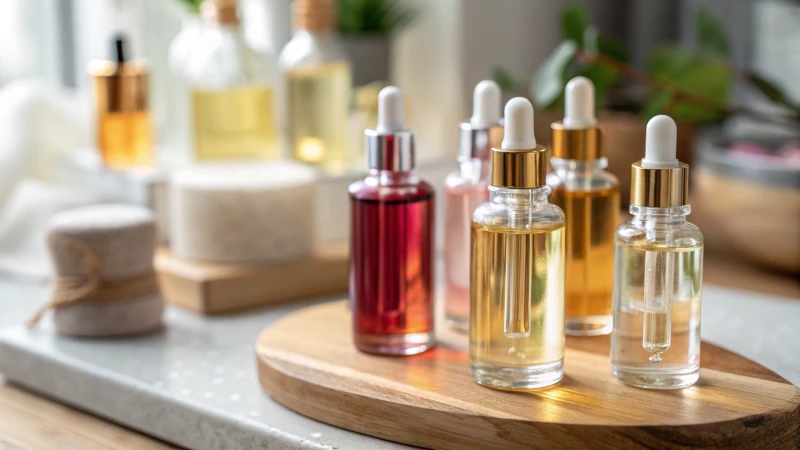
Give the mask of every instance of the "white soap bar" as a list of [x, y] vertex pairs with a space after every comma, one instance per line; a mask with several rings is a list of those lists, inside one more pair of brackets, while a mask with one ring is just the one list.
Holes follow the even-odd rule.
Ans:
[[173, 254], [182, 258], [220, 263], [267, 263], [287, 261], [309, 256], [314, 249], [315, 193], [316, 174], [313, 168], [297, 163], [282, 161], [262, 163], [233, 163], [205, 164], [178, 169], [172, 173], [170, 184], [170, 241]]

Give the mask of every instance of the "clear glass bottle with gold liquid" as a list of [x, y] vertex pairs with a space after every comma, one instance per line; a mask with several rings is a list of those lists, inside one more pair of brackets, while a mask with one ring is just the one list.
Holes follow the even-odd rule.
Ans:
[[545, 148], [536, 144], [533, 129], [533, 108], [526, 98], [514, 98], [505, 107], [505, 130], [501, 148], [493, 148], [491, 154], [490, 201], [478, 207], [473, 215], [472, 230], [470, 327], [470, 373], [478, 383], [492, 388], [518, 390], [542, 387], [556, 383], [562, 378], [565, 340], [564, 327], [564, 215], [560, 208], [548, 202], [549, 187], [545, 184]]
[[248, 46], [240, 28], [235, 0], [207, 0], [200, 6], [205, 23], [194, 49], [190, 53], [184, 69], [191, 92], [193, 143], [194, 152], [196, 160], [270, 159], [279, 157], [277, 125], [276, 72], [273, 61], [267, 56], [260, 54]]
[[585, 77], [576, 77], [567, 84], [565, 92], [565, 116], [563, 121], [551, 124], [553, 156], [551, 160], [553, 172], [548, 175], [547, 181], [552, 190], [549, 200], [564, 210], [566, 222], [566, 335], [590, 336], [610, 333], [612, 328], [612, 299], [614, 240], [614, 232], [619, 222], [620, 203], [618, 181], [613, 175], [604, 170], [607, 166], [604, 145], [604, 128], [596, 123], [594, 107], [595, 94], [592, 82]]
[[696, 226], [685, 220], [691, 209], [688, 200], [688, 165], [676, 159], [676, 124], [670, 117], [661, 115], [651, 119], [647, 126], [645, 157], [632, 165], [630, 211], [634, 219], [620, 225], [615, 233], [614, 318], [611, 351], [612, 374], [620, 381], [638, 387], [654, 389], [680, 388], [692, 385], [699, 377], [700, 351], [700, 320], [703, 250], [703, 235]]
[[124, 169], [154, 165], [153, 128], [149, 106], [148, 73], [147, 66], [142, 62], [128, 59], [126, 42], [122, 35], [116, 37], [114, 42], [115, 60], [94, 60], [89, 63], [87, 70], [94, 82], [97, 123], [97, 145], [105, 165], [113, 169]]
[[337, 41], [335, 32], [336, 10], [332, 0], [295, 0], [292, 4], [292, 12], [295, 31], [293, 36], [280, 53], [279, 64], [282, 75], [282, 130], [290, 157], [305, 163], [314, 164], [332, 173], [343, 172], [351, 163], [347, 143], [347, 127], [350, 105], [351, 69], [344, 52]]

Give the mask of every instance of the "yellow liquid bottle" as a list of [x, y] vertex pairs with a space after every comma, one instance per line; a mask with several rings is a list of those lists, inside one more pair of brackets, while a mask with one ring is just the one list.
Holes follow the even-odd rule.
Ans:
[[470, 295], [470, 374], [479, 384], [498, 389], [523, 390], [551, 385], [562, 379], [565, 340], [564, 317], [565, 264], [564, 259], [564, 215], [560, 208], [548, 202], [549, 187], [545, 185], [545, 148], [537, 145], [533, 136], [533, 110], [529, 101], [523, 98], [514, 98], [506, 105], [504, 139], [501, 148], [492, 148], [491, 155], [490, 202], [482, 204], [474, 212], [472, 224]]
[[273, 89], [270, 85], [239, 86], [220, 90], [195, 88], [192, 92], [192, 101], [194, 125], [194, 143], [196, 158], [200, 160], [223, 159], [272, 159], [278, 157], [278, 151]]
[[330, 173], [342, 173], [355, 162], [354, 152], [348, 148], [347, 137], [351, 98], [351, 68], [336, 35], [336, 12], [334, 0], [294, 0], [292, 6], [293, 36], [280, 53], [279, 62], [284, 90], [282, 105], [283, 122], [282, 131], [288, 156], [302, 162], [315, 165]]
[[120, 35], [114, 39], [116, 60], [94, 60], [89, 63], [87, 69], [93, 81], [95, 95], [97, 146], [105, 166], [120, 170], [154, 165], [153, 130], [149, 108], [149, 93], [148, 86], [149, 72], [145, 62], [128, 59], [128, 50], [124, 36]]
[[274, 159], [279, 157], [275, 89], [277, 73], [271, 58], [256, 51], [247, 44], [241, 31], [235, 0], [208, 0], [203, 3], [203, 16], [205, 21], [194, 48], [188, 54], [184, 70], [191, 93], [192, 130], [194, 154], [196, 160]]
[[[603, 186], [593, 190], [571, 190], [570, 182], [561, 179], [552, 184], [551, 202], [563, 209], [566, 219], [566, 333], [577, 335], [596, 335], [610, 333], [612, 325], [612, 304], [614, 241], [614, 233], [619, 220], [619, 190], [614, 179], [609, 174], [601, 173], [587, 176], [594, 178], [593, 183]], [[549, 182], [555, 180], [551, 175]], [[560, 165], [556, 160], [554, 166]]]
[[287, 99], [287, 142], [291, 157], [299, 161], [321, 166], [333, 172], [343, 171], [350, 162], [346, 139], [347, 135], [347, 124], [350, 101], [350, 69], [348, 64], [343, 61], [324, 64], [291, 68], [284, 73]]
[[618, 181], [614, 176], [606, 171], [604, 128], [596, 123], [594, 108], [594, 86], [586, 77], [575, 77], [567, 85], [565, 91], [565, 116], [563, 121], [551, 124], [553, 156], [550, 161], [554, 171], [547, 178], [548, 185], [552, 188], [551, 201], [563, 209], [566, 217], [566, 335], [591, 336], [606, 334], [612, 332], [612, 290], [613, 284], [614, 232], [618, 224], [620, 203]]
[[519, 229], [473, 224], [472, 277], [470, 335], [470, 357], [473, 376], [478, 375], [480, 384], [507, 389], [527, 389], [551, 384], [561, 378], [561, 370], [564, 351], [564, 225], [539, 229]]
[[152, 166], [154, 164], [152, 122], [149, 111], [139, 111], [137, 112], [125, 112], [102, 114], [98, 119], [98, 138], [101, 154], [105, 164], [110, 168], [121, 169]]

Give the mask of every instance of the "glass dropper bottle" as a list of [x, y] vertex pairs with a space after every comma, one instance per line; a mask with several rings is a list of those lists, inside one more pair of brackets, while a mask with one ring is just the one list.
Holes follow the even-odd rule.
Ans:
[[445, 178], [445, 212], [444, 223], [445, 235], [444, 258], [445, 280], [445, 303], [446, 319], [449, 326], [466, 333], [469, 324], [470, 272], [470, 245], [472, 216], [476, 208], [489, 200], [490, 153], [492, 147], [499, 148], [503, 137], [503, 127], [501, 123], [501, 90], [494, 81], [484, 80], [477, 84], [474, 90], [473, 109], [473, 116], [459, 125], [458, 169]]
[[553, 156], [550, 161], [554, 171], [548, 175], [548, 185], [552, 190], [550, 200], [563, 209], [566, 217], [566, 335], [590, 336], [610, 333], [612, 328], [612, 301], [614, 233], [619, 221], [619, 184], [615, 176], [604, 170], [607, 166], [605, 155], [605, 129], [597, 121], [594, 108], [595, 90], [591, 81], [584, 77], [576, 77], [569, 81], [565, 89], [565, 120], [551, 124]]
[[549, 203], [547, 199], [550, 189], [545, 183], [545, 147], [537, 145], [533, 130], [533, 109], [529, 100], [519, 97], [509, 101], [505, 108], [505, 130], [501, 148], [493, 148], [491, 154], [490, 201], [477, 208], [473, 216], [472, 230], [470, 327], [470, 374], [479, 383], [492, 388], [522, 390], [547, 386], [556, 383], [563, 377], [564, 337], [564, 214], [559, 207]]
[[619, 225], [615, 235], [614, 312], [611, 357], [612, 374], [620, 381], [638, 387], [654, 389], [686, 388], [696, 382], [699, 376], [700, 352], [700, 319], [703, 249], [703, 235], [696, 226], [685, 220], [691, 209], [688, 200], [688, 165], [676, 159], [677, 126], [669, 116], [659, 115], [650, 120], [647, 125], [645, 157], [632, 165], [630, 211], [634, 219]]
[[408, 355], [420, 353], [435, 346], [433, 305], [434, 189], [415, 173], [415, 144], [413, 131], [404, 127], [402, 93], [397, 87], [389, 86], [380, 91], [378, 102], [378, 126], [364, 131], [369, 172], [367, 177], [350, 185], [349, 192], [351, 203], [351, 244], [350, 297], [353, 316], [353, 340], [358, 349], [365, 352], [389, 355]]

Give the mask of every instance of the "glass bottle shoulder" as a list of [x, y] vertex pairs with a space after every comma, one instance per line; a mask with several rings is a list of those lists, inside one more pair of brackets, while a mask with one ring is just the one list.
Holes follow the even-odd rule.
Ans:
[[444, 187], [447, 192], [455, 191], [482, 191], [480, 192], [488, 191], [489, 181], [489, 162], [476, 159], [472, 160], [460, 162], [460, 167], [447, 175], [444, 181]]
[[508, 229], [526, 229], [530, 230], [543, 229], [555, 229], [565, 225], [565, 216], [562, 210], [556, 205], [546, 202], [539, 202], [523, 206], [512, 206], [494, 201], [490, 201], [479, 206], [473, 214], [473, 225], [481, 226], [489, 228]]
[[554, 191], [597, 191], [618, 190], [619, 186], [619, 182], [616, 176], [605, 170], [601, 169], [588, 170], [590, 171], [574, 170], [555, 170], [547, 175], [546, 181], [548, 186]]
[[370, 175], [363, 179], [353, 182], [348, 189], [351, 198], [357, 200], [390, 201], [413, 201], [434, 198], [435, 190], [431, 185], [414, 174], [388, 173], [389, 174]]
[[213, 26], [207, 25], [197, 37], [197, 42], [187, 56], [184, 72], [189, 83], [196, 86], [212, 88], [221, 88], [242, 85], [266, 83], [270, 84], [275, 81], [277, 73], [273, 59], [268, 55], [261, 54], [247, 45], [238, 27], [230, 26]]
[[314, 33], [303, 30], [299, 30], [294, 33], [292, 38], [284, 47], [280, 53], [278, 59], [278, 66], [283, 70], [297, 67], [308, 66], [315, 66], [324, 64], [341, 63], [347, 65], [347, 57], [343, 49], [337, 39], [334, 33]]
[[643, 220], [636, 218], [632, 220], [625, 221], [616, 228], [615, 241], [617, 245], [639, 248], [643, 250], [665, 248], [675, 249], [690, 248], [698, 248], [703, 246], [704, 242], [703, 234], [697, 226], [687, 221], [675, 222], [663, 222]]

